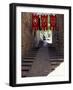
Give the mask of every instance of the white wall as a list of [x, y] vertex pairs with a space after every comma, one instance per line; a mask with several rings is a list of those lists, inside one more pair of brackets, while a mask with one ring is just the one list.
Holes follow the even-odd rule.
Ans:
[[[54, 85], [40, 86], [36, 87], [38, 86], [31, 87], [33, 86], [29, 87], [26, 87], [12, 88], [8, 86], [9, 78], [8, 80], [9, 76], [9, 3], [15, 2], [18, 3], [18, 2], [21, 3], [35, 3], [39, 4], [38, 3], [42, 4], [57, 5], [62, 5], [69, 6], [73, 4], [73, 2], [70, 1], [73, 1], [73, 0], [1, 0], [0, 3], [0, 89], [3, 90], [11, 90], [9, 89], [13, 90], [11, 89], [21, 90], [19, 89], [25, 90], [23, 89], [30, 90], [28, 89], [32, 90], [36, 90], [34, 89], [38, 90], [36, 89], [41, 90], [39, 89], [44, 90], [44, 89], [47, 90], [54, 90], [52, 89], [56, 90], [54, 89], [59, 90], [65, 89], [63, 90], [67, 89], [65, 90], [72, 90], [73, 86], [73, 82], [72, 84], [58, 85]], [[72, 67], [73, 69], [73, 66]]]
[[40, 40], [40, 31], [38, 29], [36, 32], [36, 46], [37, 48]]

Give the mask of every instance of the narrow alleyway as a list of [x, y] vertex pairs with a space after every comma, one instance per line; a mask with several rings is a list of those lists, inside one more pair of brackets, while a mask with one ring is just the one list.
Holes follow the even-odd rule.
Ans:
[[[34, 13], [28, 13], [22, 12], [22, 33], [21, 38], [22, 42], [21, 47], [22, 58], [21, 63], [21, 77], [25, 77], [42, 76], [47, 76], [51, 73], [56, 70], [56, 67], [60, 66], [61, 62], [65, 61], [64, 60], [64, 14], [53, 14], [55, 15], [48, 13], [50, 14]], [[46, 16], [47, 15], [46, 25], [48, 26], [44, 26], [44, 30], [41, 25], [42, 25], [43, 22], [41, 21], [44, 20], [44, 21], [46, 20], [42, 19], [42, 16]], [[42, 44], [39, 45], [40, 40], [41, 41], [44, 42], [42, 47]], [[37, 24], [36, 28], [35, 25], [36, 21], [37, 20]], [[34, 19], [32, 18], [33, 14], [35, 18]], [[32, 26], [33, 25], [34, 25], [34, 29]], [[36, 20], [36, 17], [37, 15], [37, 19]], [[32, 23], [33, 20], [33, 24]]]

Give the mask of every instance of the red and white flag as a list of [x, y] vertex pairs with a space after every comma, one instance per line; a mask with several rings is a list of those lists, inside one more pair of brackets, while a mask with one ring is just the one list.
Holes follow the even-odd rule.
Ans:
[[48, 15], [41, 15], [41, 29], [43, 30], [47, 30], [48, 28]]
[[50, 28], [52, 28], [54, 30], [56, 26], [56, 16], [51, 15], [50, 18]]
[[39, 15], [35, 14], [32, 14], [32, 29], [34, 30], [38, 30], [39, 28]]

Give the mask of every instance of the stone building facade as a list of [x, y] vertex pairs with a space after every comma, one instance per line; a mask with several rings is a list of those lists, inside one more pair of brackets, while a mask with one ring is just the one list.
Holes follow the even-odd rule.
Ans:
[[58, 51], [62, 56], [64, 53], [64, 15], [58, 14], [56, 16], [56, 27], [54, 31], [53, 32], [53, 38], [52, 36], [53, 40], [53, 43], [52, 44]]

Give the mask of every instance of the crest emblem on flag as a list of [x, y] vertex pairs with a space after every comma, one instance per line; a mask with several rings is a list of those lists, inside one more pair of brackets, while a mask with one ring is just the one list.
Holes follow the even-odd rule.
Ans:
[[39, 28], [39, 15], [33, 14], [32, 15], [32, 29], [34, 30], [38, 30]]
[[41, 15], [41, 26], [42, 30], [47, 30], [48, 28], [48, 15]]
[[56, 16], [51, 15], [50, 18], [50, 28], [52, 28], [52, 30], [55, 30], [56, 24]]

